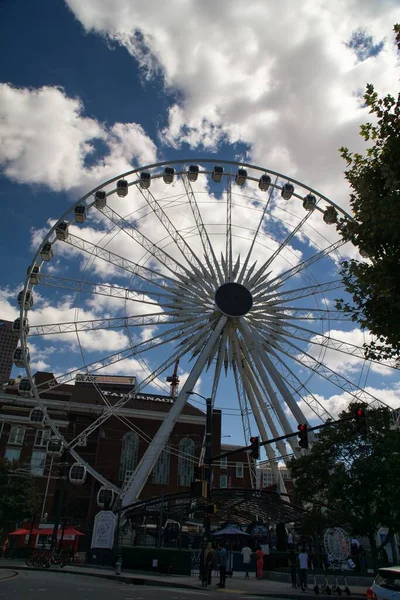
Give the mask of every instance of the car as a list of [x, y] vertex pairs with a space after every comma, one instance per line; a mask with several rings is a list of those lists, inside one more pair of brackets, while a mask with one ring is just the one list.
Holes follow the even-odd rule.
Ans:
[[400, 600], [400, 566], [380, 568], [371, 587], [367, 591], [366, 597], [370, 600]]

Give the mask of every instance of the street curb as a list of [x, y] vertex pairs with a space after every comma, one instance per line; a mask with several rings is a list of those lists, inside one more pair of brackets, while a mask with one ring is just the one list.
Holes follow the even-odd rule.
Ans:
[[[18, 576], [18, 572], [14, 570], [14, 568], [12, 569], [7, 569], [14, 572], [12, 573], [14, 574], [4, 577], [0, 577], [0, 583], [1, 581], [5, 581], [7, 580], [15, 577]], [[1, 568], [5, 568], [7, 567], [3, 567]]]
[[[205, 592], [209, 591], [210, 587], [201, 587], [171, 580], [158, 580], [132, 575], [119, 575], [108, 573], [93, 573], [78, 569], [71, 569], [65, 568], [52, 569], [37, 567], [31, 567], [20, 565], [0, 565], [0, 569], [36, 571], [59, 573], [75, 574], [118, 581], [128, 584], [149, 586], [154, 587], [167, 587], [196, 590], [196, 591]], [[250, 596], [258, 597], [279, 598], [287, 600], [302, 600], [315, 594], [310, 592], [294, 593], [283, 593], [278, 590], [274, 592], [256, 592], [244, 590], [240, 593]], [[318, 595], [318, 600], [333, 600], [338, 595], [332, 594], [331, 596], [325, 595]], [[352, 593], [350, 598], [365, 598], [365, 594]], [[229, 587], [225, 590], [229, 593]]]

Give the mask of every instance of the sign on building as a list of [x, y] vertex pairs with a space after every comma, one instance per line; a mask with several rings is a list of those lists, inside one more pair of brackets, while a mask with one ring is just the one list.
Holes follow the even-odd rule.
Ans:
[[103, 510], [98, 513], [95, 518], [91, 544], [91, 549], [97, 549], [101, 548], [112, 549], [114, 542], [114, 536], [117, 516], [111, 511], [107, 511]]

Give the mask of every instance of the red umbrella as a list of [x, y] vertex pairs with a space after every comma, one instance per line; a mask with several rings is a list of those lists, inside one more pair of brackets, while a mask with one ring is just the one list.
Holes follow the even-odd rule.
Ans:
[[30, 534], [30, 531], [24, 528], [22, 528], [8, 534], [9, 535], [13, 535], [17, 536], [28, 535]]
[[[39, 529], [35, 529], [33, 534], [46, 535], [52, 535], [53, 533], [53, 528], [43, 528]], [[69, 527], [64, 530], [64, 535], [69, 535], [67, 536], [74, 535], [79, 536], [86, 535], [81, 532], [73, 528]], [[62, 536], [61, 535], [62, 530], [61, 526], [58, 530], [58, 537]]]

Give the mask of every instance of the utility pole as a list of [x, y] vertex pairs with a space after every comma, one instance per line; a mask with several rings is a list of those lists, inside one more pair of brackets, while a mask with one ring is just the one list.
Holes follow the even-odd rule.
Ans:
[[[55, 516], [54, 525], [51, 543], [51, 549], [52, 551], [57, 549], [57, 544], [58, 530], [61, 517], [65, 517], [65, 504], [68, 487], [68, 483], [70, 459], [70, 453], [69, 449], [65, 449], [62, 456], [62, 461], [59, 466], [60, 468], [61, 483]], [[63, 531], [64, 533], [65, 523], [64, 521]]]
[[212, 400], [211, 398], [206, 398], [206, 424], [205, 447], [205, 476], [207, 488], [207, 511], [205, 515], [205, 534], [207, 541], [210, 541], [210, 516], [208, 512], [208, 506], [211, 495], [212, 467], [212, 463], [213, 459], [212, 454]]

